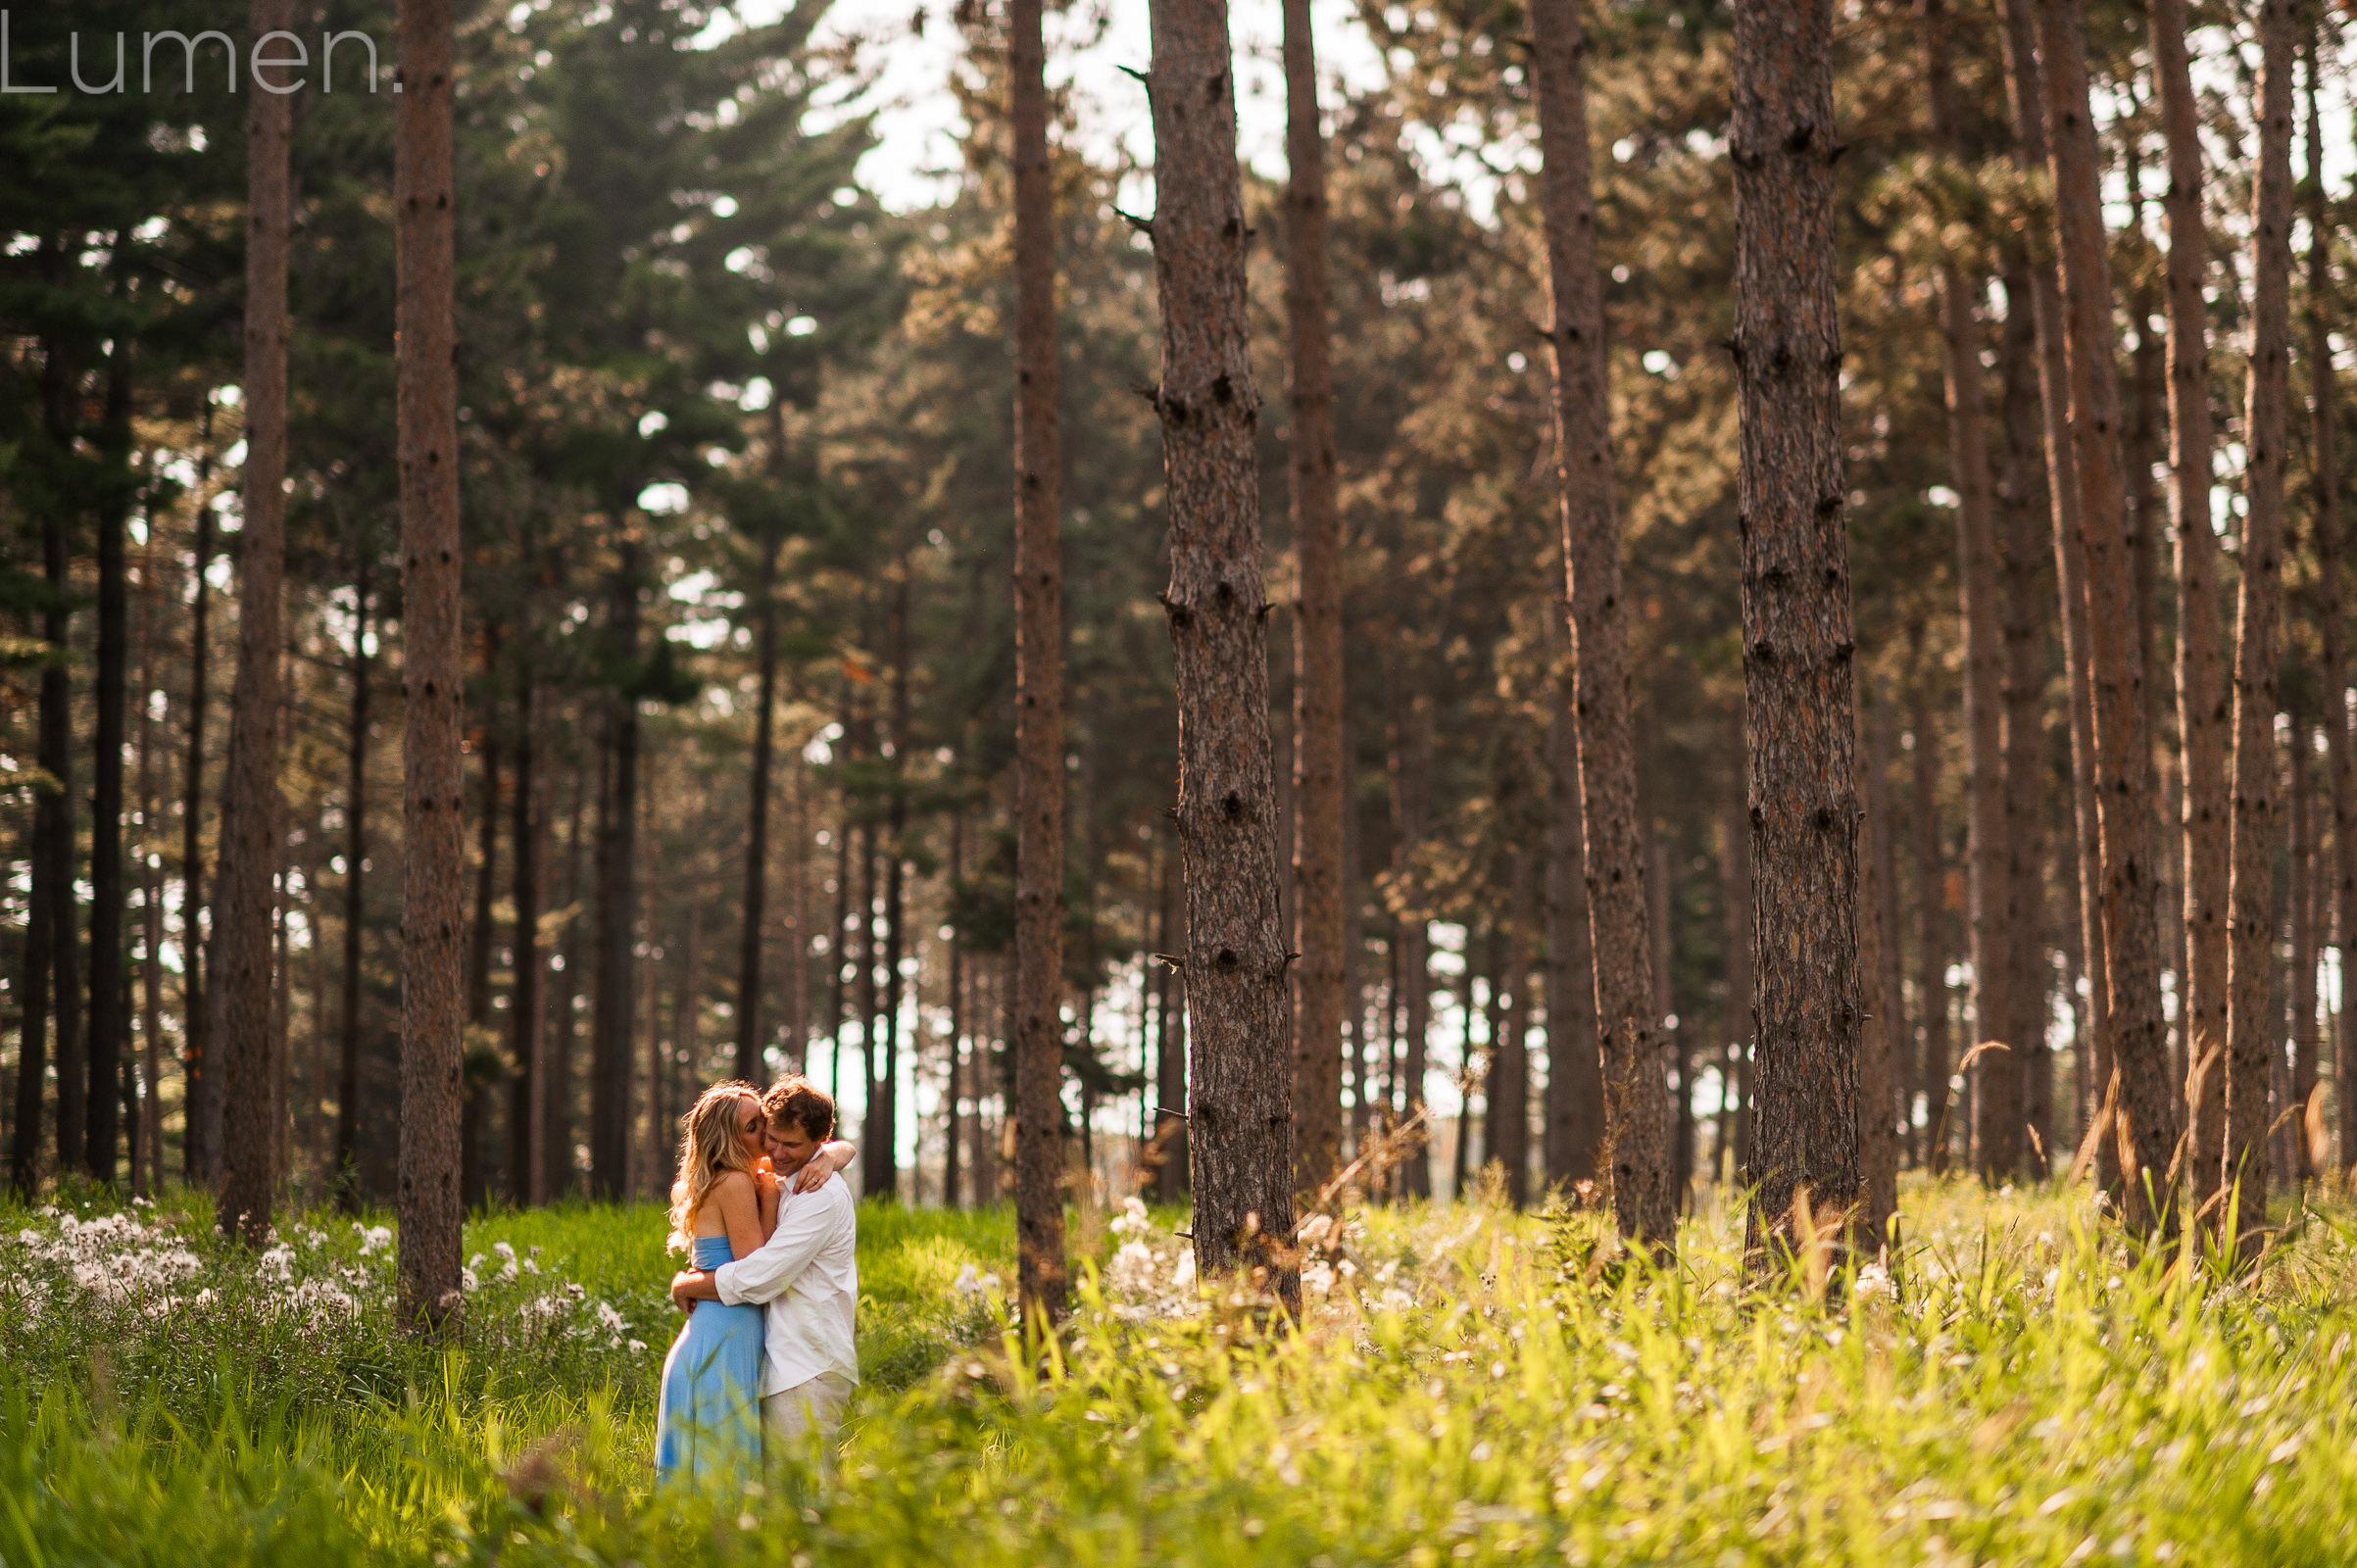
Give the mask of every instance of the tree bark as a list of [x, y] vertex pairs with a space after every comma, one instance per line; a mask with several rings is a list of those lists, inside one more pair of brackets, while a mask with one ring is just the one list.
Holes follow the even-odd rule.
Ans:
[[1546, 885], [1547, 949], [1546, 1022], [1548, 1068], [1546, 1094], [1545, 1152], [1547, 1183], [1572, 1190], [1597, 1181], [1605, 1128], [1602, 1073], [1580, 796], [1578, 738], [1572, 710], [1563, 606], [1549, 607], [1547, 621], [1551, 675], [1547, 700], [1546, 744], [1548, 778]]
[[[1013, 0], [1009, 24], [1016, 245], [1016, 545], [1017, 733], [1015, 774], [1017, 853], [1013, 991], [1018, 1283], [1024, 1312], [1059, 1322], [1065, 1311], [1067, 1283], [1062, 1198], [1062, 969], [1064, 774], [1060, 510], [1059, 349], [1056, 314], [1054, 187], [1048, 141], [1041, 0]], [[1173, 151], [1156, 123], [1157, 164], [1168, 164]], [[1154, 24], [1156, 61], [1161, 57], [1163, 20], [1157, 6]]]
[[2288, 1097], [2275, 1107], [2270, 1120], [2282, 1130], [2280, 1176], [2305, 1184], [2313, 1175], [2302, 1115], [2284, 1113], [2302, 1111], [2318, 1078], [2318, 962], [2320, 947], [2318, 879], [2319, 863], [2312, 796], [2312, 735], [2304, 719], [2295, 719], [2288, 736], [2291, 835], [2291, 958], [2289, 996], [2291, 1054]]
[[885, 937], [883, 972], [882, 1042], [870, 1102], [885, 1134], [869, 1143], [870, 1178], [863, 1183], [862, 1196], [898, 1201], [897, 1106], [903, 990], [901, 967], [905, 939], [908, 801], [905, 764], [910, 749], [908, 668], [910, 661], [910, 576], [906, 554], [900, 559], [891, 636], [894, 650], [890, 716], [892, 751], [888, 780], [886, 862], [884, 901]]
[[[286, 440], [287, 263], [291, 105], [277, 93], [256, 90], [247, 109], [249, 181], [244, 389], [246, 445], [239, 552], [239, 633], [223, 812], [212, 996], [223, 1072], [221, 1182], [218, 1209], [222, 1227], [258, 1247], [268, 1233], [275, 1183], [275, 1135], [270, 1121], [272, 1051], [272, 878], [279, 868], [284, 808], [279, 792], [281, 614]], [[251, 24], [254, 37], [292, 26], [291, 0], [253, 0]]]
[[[1404, 906], [1398, 919], [1394, 1002], [1401, 1021], [1401, 1052], [1393, 1064], [1391, 1097], [1397, 1116], [1408, 1119], [1424, 1108], [1431, 1014], [1429, 908], [1413, 854], [1429, 828], [1432, 714], [1423, 699], [1403, 691], [1395, 667], [1393, 733], [1393, 877]], [[1397, 1192], [1403, 1197], [1430, 1197], [1429, 1127], [1414, 1137], [1414, 1149], [1393, 1171]]]
[[1740, 8], [1735, 22], [1733, 134], [1738, 240], [1735, 355], [1739, 377], [1744, 678], [1753, 876], [1757, 1105], [1748, 1179], [1756, 1191], [1745, 1236], [1749, 1252], [1793, 1246], [1793, 1197], [1804, 1189], [1815, 1210], [1837, 1214], [1863, 1201], [1858, 1130], [1860, 995], [1857, 943], [1859, 805], [1854, 787], [1853, 652], [1841, 443], [1834, 189], [1833, 15], [1829, 0], [1778, 12]]
[[[73, 863], [71, 693], [68, 639], [71, 602], [68, 520], [61, 507], [44, 512], [42, 533], [47, 591], [40, 626], [47, 649], [39, 682], [36, 761], [51, 779], [36, 790], [29, 852], [31, 860], [10, 1186], [17, 1199], [28, 1203], [40, 1185], [45, 1073], [51, 1064], [49, 1046], [53, 979], [57, 979], [58, 1033], [64, 1035], [72, 983], [59, 975], [59, 953], [73, 944]], [[61, 1046], [55, 1061], [62, 1070], [69, 1058]]]
[[759, 683], [749, 791], [749, 816], [744, 902], [740, 937], [739, 971], [735, 1007], [735, 1077], [747, 1083], [760, 1083], [762, 1073], [761, 1043], [763, 949], [769, 844], [768, 824], [771, 788], [777, 648], [775, 580], [783, 535], [772, 531], [762, 541], [757, 588], [756, 646]]
[[[2171, 425], [2171, 492], [2176, 537], [2179, 610], [2177, 678], [2183, 761], [2184, 911], [2187, 956], [2181, 1007], [2186, 1022], [2187, 1092], [2211, 1052], [2224, 1050], [2228, 1029], [2229, 846], [2228, 706], [2223, 661], [2218, 551], [2212, 509], [2212, 431], [2206, 303], [2207, 236], [2202, 202], [2201, 110], [2190, 81], [2185, 0], [2152, 0], [2151, 34], [2168, 159], [2166, 289], [2169, 313], [2168, 386]], [[2198, 1210], [2215, 1190], [2223, 1159], [2226, 1075], [2222, 1058], [2205, 1074], [2203, 1098], [2187, 1104], [2192, 1123], [2185, 1161], [2187, 1205]], [[2329, 639], [2335, 628], [2319, 603]]]
[[[2010, 1051], [1983, 1055], [1974, 1068], [1979, 1083], [1973, 1142], [1983, 1179], [1991, 1185], [2010, 1176], [2023, 1161], [2018, 1043], [2006, 1031], [2020, 1021], [2010, 995], [2012, 979], [2005, 912], [2007, 889], [2003, 740], [2003, 651], [1998, 626], [1998, 564], [1986, 422], [1980, 329], [1973, 302], [1986, 288], [1951, 257], [1942, 260], [1939, 276], [1951, 466], [1958, 495], [1957, 543], [1964, 670], [1963, 697], [1967, 769], [1967, 890], [1974, 1027], [1978, 1037], [2004, 1040]], [[1951, 159], [1958, 157], [1958, 113], [1947, 43], [1944, 0], [1922, 0], [1930, 136], [1935, 152]]]
[[560, 946], [562, 964], [553, 1002], [543, 1116], [546, 1130], [544, 1179], [546, 1196], [556, 1200], [575, 1192], [575, 1148], [573, 1138], [573, 1070], [575, 1055], [575, 1004], [585, 956], [581, 940], [582, 857], [587, 781], [582, 771], [576, 768], [566, 838], [566, 865]]
[[131, 437], [131, 386], [126, 368], [131, 350], [126, 342], [116, 344], [97, 441], [109, 487], [97, 505], [97, 624], [94, 698], [94, 755], [90, 873], [92, 887], [88, 1079], [84, 1148], [86, 1170], [109, 1187], [115, 1182], [129, 1020], [129, 996], [123, 918], [128, 900], [123, 861], [123, 760], [128, 654], [127, 517], [135, 483], [129, 468]]
[[401, 1104], [398, 1178], [400, 1316], [427, 1333], [455, 1329], [461, 1311], [459, 1151], [463, 1048], [464, 801], [460, 752], [464, 695], [454, 307], [453, 35], [451, 0], [400, 0], [395, 180], [401, 513], [403, 525], [404, 764]]
[[2162, 1011], [2151, 815], [2155, 804], [2144, 681], [2136, 641], [2133, 564], [2128, 549], [2111, 288], [2099, 186], [2100, 159], [2089, 109], [2083, 0], [2037, 0], [2052, 143], [2048, 154], [2055, 190], [2070, 368], [2073, 449], [2080, 476], [2080, 535], [2084, 559], [2102, 887], [2103, 955], [2113, 1059], [2122, 1084], [2119, 1150], [2124, 1211], [2132, 1226], [2162, 1228], [2170, 1217], [2155, 1208], [2179, 1133], [2178, 1106], [2168, 1081], [2166, 1026]]
[[[1929, 677], [1920, 650], [1921, 626], [1914, 629], [1916, 649], [1910, 694], [1913, 740], [1911, 820], [1914, 836], [1914, 878], [1917, 907], [1917, 987], [1922, 1038], [1918, 1084], [1924, 1099], [1923, 1164], [1936, 1173], [1944, 1171], [1951, 1152], [1952, 1131], [1946, 1111], [1950, 1092], [1947, 965], [1946, 879], [1938, 796], [1940, 747]], [[1914, 1112], [1910, 1094], [1909, 1120]]]
[[[2070, 705], [2073, 815], [2080, 888], [2081, 941], [2090, 993], [2091, 1038], [2097, 1073], [2108, 1077], [2112, 1052], [2112, 1026], [2100, 899], [2102, 868], [2086, 568], [2081, 534], [2081, 463], [2075, 450], [2071, 419], [2073, 367], [2055, 258], [2046, 234], [2032, 230], [2028, 276], [2038, 348], [2040, 387], [2067, 687]], [[2017, 172], [2033, 176], [2047, 172], [2050, 159], [2046, 91], [2038, 57], [2036, 0], [2008, 0], [2004, 13], [2008, 82], [2016, 132], [2011, 153]], [[2116, 1165], [2115, 1144], [2105, 1141], [2098, 1161], [2108, 1185]]]
[[1191, 1173], [1186, 1121], [1179, 1108], [1187, 1102], [1187, 1047], [1183, 974], [1175, 955], [1184, 935], [1179, 854], [1174, 843], [1162, 856], [1162, 882], [1159, 891], [1158, 951], [1167, 956], [1156, 970], [1157, 1023], [1154, 1075], [1156, 1100], [1155, 1130], [1164, 1157], [1157, 1179], [1158, 1201], [1175, 1204], [1188, 1193]]
[[[2318, 39], [2310, 32], [2310, 92], [2308, 104], [2309, 294], [2309, 373], [2311, 385], [2311, 476], [2317, 580], [2314, 603], [2320, 640], [2319, 682], [2323, 697], [2332, 844], [2332, 907], [2337, 910], [2343, 975], [2357, 981], [2357, 756], [2353, 756], [2349, 727], [2344, 634], [2341, 612], [2340, 526], [2335, 434], [2337, 382], [2331, 338], [2334, 294], [2332, 260], [2334, 233], [2329, 218], [2321, 164], [2323, 139], [2318, 98]], [[2344, 1022], [2340, 1034], [2344, 1052], [2335, 1074], [2342, 1170], [2357, 1152], [2357, 1062], [2350, 1062], [2346, 1049], [2351, 1033]]]
[[[949, 1061], [945, 1099], [945, 1134], [942, 1198], [944, 1207], [960, 1207], [961, 1137], [960, 1096], [965, 1087], [967, 1011], [965, 991], [964, 933], [953, 926], [949, 942], [947, 985], [950, 1014]], [[963, 878], [964, 811], [955, 811], [951, 822], [948, 885], [954, 899]]]
[[2241, 549], [2234, 710], [2234, 789], [2232, 813], [2225, 1149], [2220, 1180], [2240, 1190], [2227, 1200], [2238, 1245], [2247, 1253], [2255, 1250], [2267, 1220], [2269, 1061], [2276, 1049], [2278, 1021], [2270, 1004], [2275, 944], [2274, 874], [2280, 833], [2276, 730], [2288, 394], [2291, 79], [2297, 22], [2292, 0], [2264, 0], [2259, 24], [2262, 57], [2258, 100], [2259, 132], [2252, 240], [2252, 343], [2245, 416], [2245, 516]]
[[1894, 858], [1890, 854], [1891, 819], [1886, 779], [1891, 747], [1891, 722], [1888, 701], [1877, 683], [1860, 706], [1866, 762], [1860, 857], [1860, 907], [1857, 917], [1859, 975], [1867, 1012], [1861, 1025], [1858, 1069], [1858, 1153], [1864, 1203], [1860, 1218], [1870, 1245], [1888, 1249], [1895, 1244], [1897, 1149], [1892, 1067], [1898, 1036], [1904, 1025], [1892, 941], [1896, 935], [1895, 906], [1885, 920]]
[[136, 1121], [130, 1131], [132, 1196], [151, 1199], [163, 1186], [160, 1082], [163, 1050], [162, 949], [164, 935], [161, 870], [151, 846], [157, 841], [161, 799], [155, 760], [159, 726], [151, 706], [158, 687], [155, 677], [156, 643], [161, 616], [164, 547], [155, 514], [149, 513], [149, 535], [141, 564], [142, 595], [138, 662], [138, 805], [140, 828], [136, 855], [141, 892], [141, 1029], [143, 1067]]
[[1187, 905], [1185, 975], [1191, 1050], [1190, 1141], [1195, 1199], [1194, 1245], [1200, 1275], [1206, 1280], [1246, 1267], [1290, 1307], [1299, 1307], [1299, 1268], [1263, 1241], [1289, 1246], [1293, 1230], [1293, 1120], [1288, 958], [1281, 919], [1255, 448], [1258, 400], [1250, 360], [1245, 227], [1237, 161], [1231, 52], [1223, 0], [1154, 0], [1151, 90], [1157, 194], [1154, 238], [1161, 322], [1162, 379], [1154, 397], [1164, 439], [1172, 571], [1164, 601], [1173, 648], [1180, 724], [1180, 832]]
[[1739, 758], [1734, 790], [1725, 796], [1720, 827], [1721, 901], [1725, 918], [1726, 982], [1724, 1004], [1728, 1081], [1733, 1085], [1729, 1124], [1721, 1139], [1735, 1156], [1729, 1179], [1740, 1182], [1749, 1166], [1751, 1123], [1753, 992], [1752, 908], [1749, 825], [1743, 768]]
[[[635, 695], [626, 690], [608, 693], [597, 837], [596, 892], [594, 901], [595, 999], [593, 1007], [590, 1122], [592, 1195], [606, 1201], [619, 1200], [628, 1191], [634, 1001], [633, 921], [638, 903], [636, 889], [639, 724]], [[615, 576], [610, 585], [609, 631], [614, 655], [627, 666], [638, 659], [642, 551], [635, 535], [624, 534]]]
[[1518, 1209], [1529, 1202], [1529, 1065], [1527, 1048], [1532, 938], [1536, 921], [1537, 865], [1529, 853], [1515, 852], [1510, 858], [1510, 916], [1497, 977], [1506, 996], [1501, 1016], [1494, 1011], [1492, 1062], [1488, 1080], [1487, 1156], [1502, 1164], [1508, 1200]]
[[1345, 702], [1342, 566], [1343, 533], [1338, 503], [1329, 333], [1328, 246], [1323, 145], [1309, 0], [1283, 0], [1283, 51], [1287, 84], [1289, 183], [1285, 194], [1286, 284], [1291, 377], [1289, 454], [1300, 584], [1293, 639], [1296, 663], [1294, 699], [1296, 939], [1296, 1150], [1299, 1185], [1313, 1189], [1332, 1175], [1341, 1157], [1340, 1058], [1344, 997], [1345, 891], [1341, 884], [1345, 797], [1342, 718]]
[[[220, 1074], [211, 1053], [204, 982], [204, 867], [201, 839], [209, 685], [209, 570], [214, 549], [216, 521], [210, 495], [196, 509], [189, 662], [188, 743], [183, 771], [180, 922], [179, 948], [182, 959], [181, 1011], [183, 1030], [183, 1176], [192, 1185], [210, 1184], [218, 1173]], [[200, 460], [200, 470], [209, 477], [212, 408], [208, 402], [201, 426], [208, 454]]]
[[[504, 752], [495, 698], [490, 694], [496, 674], [500, 640], [496, 628], [486, 628], [483, 679], [488, 721], [478, 733], [477, 749], [481, 760], [481, 793], [476, 820], [478, 868], [475, 879], [466, 972], [466, 1025], [471, 1032], [489, 1029], [496, 930], [497, 852]], [[494, 1084], [477, 1056], [462, 1072], [463, 1114], [461, 1197], [466, 1210], [480, 1209], [488, 1200], [489, 1167], [483, 1145]]]
[[1542, 193], [1551, 315], [1548, 337], [1554, 363], [1554, 417], [1563, 551], [1573, 653], [1574, 708], [1609, 1153], [1616, 1222], [1623, 1238], [1647, 1243], [1662, 1256], [1674, 1246], [1679, 1185], [1671, 1169], [1673, 1133], [1649, 940], [1645, 833], [1638, 815], [1626, 615], [1621, 594], [1620, 532], [1614, 506], [1605, 340], [1596, 254], [1583, 67], [1586, 43], [1574, 0], [1535, 0], [1531, 7], [1532, 60], [1543, 157]]
[[2003, 525], [2001, 633], [2004, 645], [2003, 736], [2005, 896], [2003, 956], [2010, 968], [2008, 995], [2012, 1010], [1998, 1036], [2014, 1044], [2025, 1120], [2052, 1154], [2051, 1069], [2045, 1035], [2048, 986], [2044, 937], [2043, 831], [2048, 765], [2045, 744], [2045, 693], [2049, 661], [2039, 597], [2043, 586], [2039, 561], [2047, 545], [2038, 504], [2040, 459], [2039, 395], [2036, 310], [2027, 260], [2017, 255], [2008, 265], [2004, 280], [2006, 317], [1999, 349], [2005, 444], [2001, 491]]
[[[62, 496], [43, 509], [42, 533], [47, 601], [43, 608], [43, 638], [50, 645], [40, 681], [37, 760], [54, 784], [54, 794], [44, 797], [50, 815], [45, 841], [47, 873], [34, 897], [47, 907], [46, 969], [54, 988], [55, 1144], [58, 1175], [83, 1170], [87, 1112], [79, 964], [81, 918], [76, 887], [77, 863], [71, 666], [73, 512]], [[64, 458], [77, 443], [74, 380], [64, 347], [53, 341], [44, 344], [41, 395], [46, 432], [53, 449]], [[33, 1075], [33, 1125], [38, 1126], [41, 1080]]]
[[520, 658], [515, 792], [510, 828], [515, 858], [512, 892], [515, 916], [510, 1012], [510, 1053], [514, 1065], [508, 1118], [510, 1198], [516, 1203], [546, 1202], [544, 1182], [546, 1128], [543, 1112], [542, 1082], [546, 1069], [541, 1001], [544, 966], [540, 923], [545, 888], [545, 783], [539, 764], [540, 691], [527, 643]]
[[333, 1168], [343, 1185], [341, 1197], [346, 1206], [357, 1211], [358, 1194], [353, 1186], [359, 1113], [362, 1020], [365, 982], [362, 971], [365, 929], [365, 863], [368, 853], [367, 777], [374, 658], [368, 646], [373, 562], [365, 555], [355, 577], [356, 612], [348, 752], [349, 766], [345, 808], [347, 844], [344, 878], [343, 981], [335, 1139]]

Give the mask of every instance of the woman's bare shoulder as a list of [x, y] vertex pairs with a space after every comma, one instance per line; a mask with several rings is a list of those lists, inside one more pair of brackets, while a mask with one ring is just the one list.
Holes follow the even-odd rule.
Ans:
[[751, 1173], [732, 1169], [721, 1172], [714, 1180], [709, 1191], [712, 1197], [728, 1198], [753, 1196], [756, 1190], [755, 1181]]

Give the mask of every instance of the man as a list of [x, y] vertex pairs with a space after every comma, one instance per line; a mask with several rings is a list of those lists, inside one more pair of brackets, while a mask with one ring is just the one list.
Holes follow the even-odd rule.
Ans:
[[800, 1075], [788, 1075], [763, 1096], [765, 1148], [780, 1181], [780, 1210], [772, 1237], [754, 1252], [712, 1271], [685, 1269], [672, 1281], [672, 1298], [685, 1311], [701, 1300], [765, 1305], [765, 1355], [760, 1395], [768, 1442], [782, 1450], [810, 1441], [831, 1442], [859, 1378], [854, 1333], [858, 1293], [855, 1202], [840, 1174], [831, 1175], [815, 1192], [794, 1193], [791, 1180], [833, 1135], [836, 1111], [832, 1100]]

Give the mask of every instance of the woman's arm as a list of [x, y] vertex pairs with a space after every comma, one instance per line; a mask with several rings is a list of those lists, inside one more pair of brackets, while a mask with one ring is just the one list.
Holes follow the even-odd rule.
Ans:
[[793, 1184], [795, 1193], [815, 1192], [828, 1178], [851, 1165], [858, 1155], [857, 1146], [845, 1140], [833, 1140], [821, 1146], [797, 1174]]

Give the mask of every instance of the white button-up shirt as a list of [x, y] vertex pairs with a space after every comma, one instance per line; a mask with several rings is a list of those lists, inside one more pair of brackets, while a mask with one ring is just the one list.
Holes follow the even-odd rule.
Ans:
[[855, 1328], [859, 1291], [856, 1261], [856, 1203], [839, 1173], [813, 1193], [783, 1193], [777, 1225], [769, 1241], [746, 1257], [723, 1265], [713, 1273], [719, 1300], [730, 1305], [753, 1303], [765, 1305], [765, 1365], [760, 1393], [762, 1397], [791, 1389], [828, 1372], [859, 1382]]

